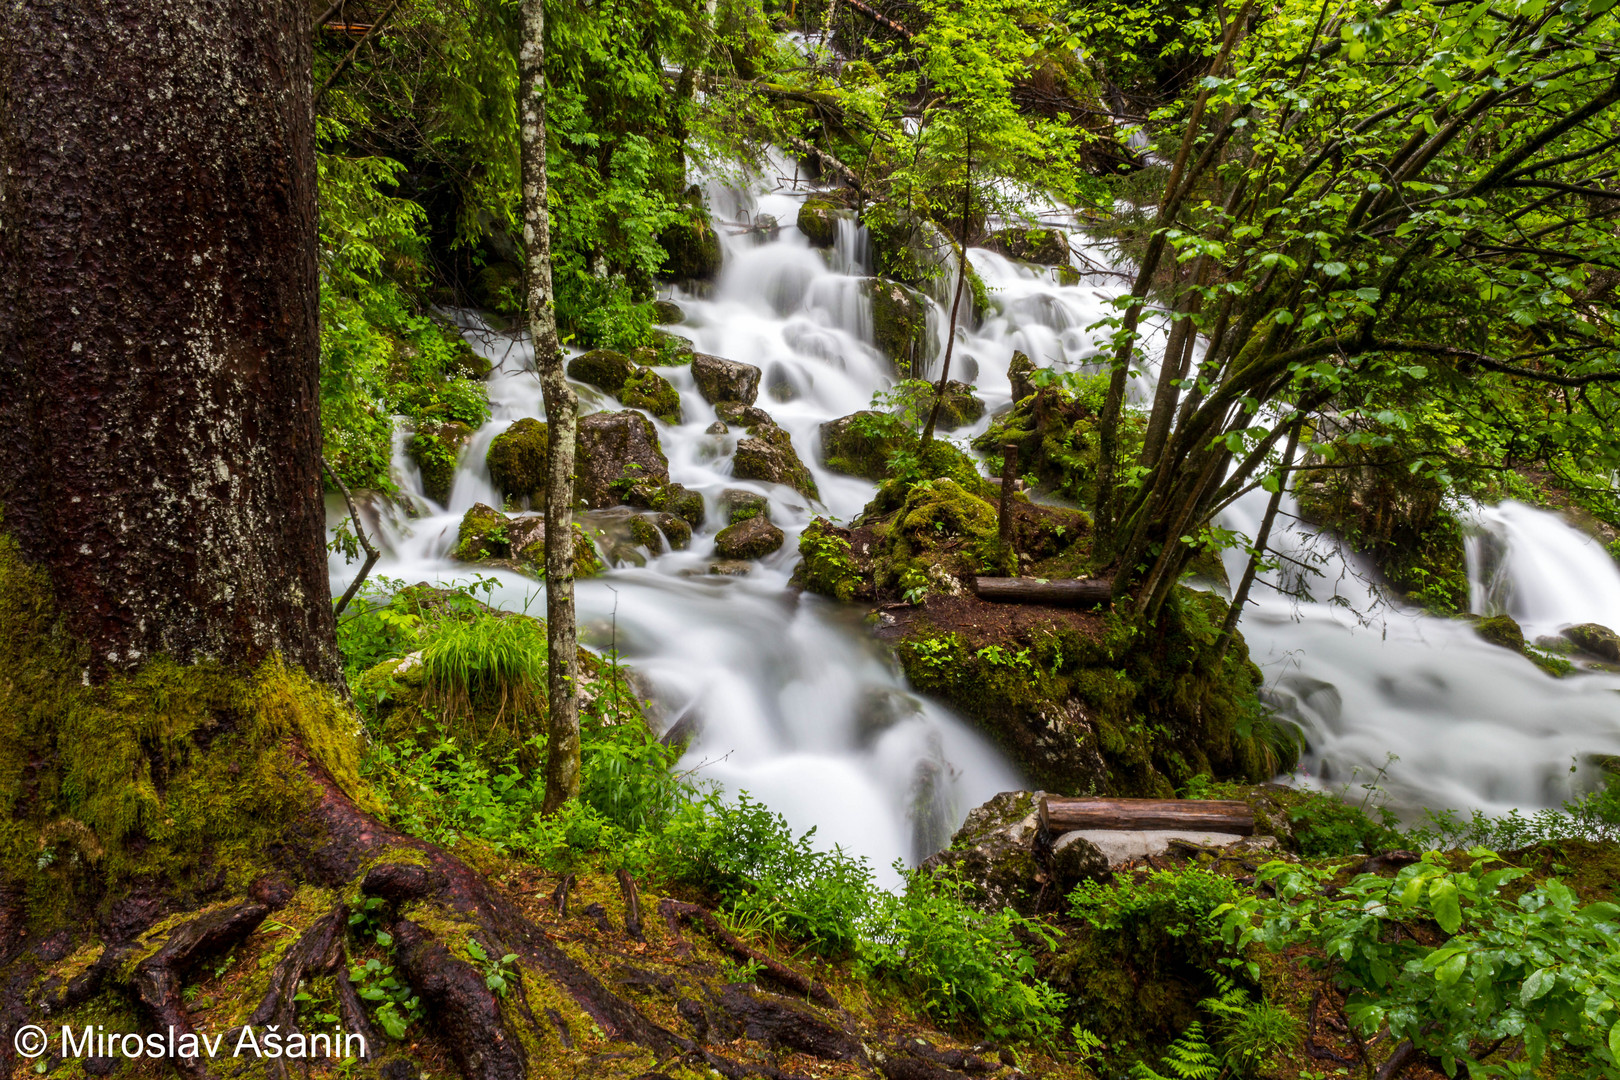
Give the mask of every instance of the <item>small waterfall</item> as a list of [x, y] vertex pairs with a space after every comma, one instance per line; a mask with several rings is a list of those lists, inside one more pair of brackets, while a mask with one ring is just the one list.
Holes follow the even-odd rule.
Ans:
[[[872, 498], [875, 485], [820, 466], [819, 425], [863, 408], [895, 375], [873, 344], [872, 311], [861, 282], [872, 270], [866, 233], [842, 221], [831, 253], [816, 252], [793, 225], [807, 191], [784, 179], [750, 185], [707, 183], [726, 251], [722, 276], [697, 292], [675, 294], [687, 321], [672, 328], [700, 350], [758, 366], [764, 371], [759, 403], [786, 429], [821, 490], [820, 506], [785, 488], [733, 478], [730, 467], [740, 433], [709, 434], [715, 416], [684, 367], [659, 369], [682, 396], [684, 424], [656, 423], [673, 479], [705, 495], [711, 519], [689, 548], [579, 584], [581, 630], [594, 647], [613, 646], [647, 675], [665, 715], [697, 717], [700, 733], [681, 767], [733, 791], [746, 789], [823, 842], [869, 858], [878, 871], [937, 849], [973, 805], [1022, 783], [1014, 769], [949, 710], [916, 695], [852, 611], [787, 589], [801, 531], [817, 512], [848, 520]], [[1571, 794], [1570, 763], [1620, 751], [1620, 677], [1592, 674], [1557, 681], [1519, 655], [1483, 642], [1464, 621], [1425, 617], [1387, 601], [1365, 568], [1327, 538], [1288, 517], [1275, 542], [1289, 559], [1259, 585], [1241, 628], [1279, 712], [1300, 724], [1311, 742], [1302, 782], [1331, 788], [1380, 775], [1398, 803], [1498, 810], [1551, 806]], [[1099, 371], [1105, 366], [1109, 331], [1088, 329], [1116, 311], [1111, 301], [1131, 285], [1109, 247], [1082, 241], [1073, 217], [1048, 207], [1043, 219], [1075, 230], [1080, 282], [1064, 286], [1053, 269], [1023, 265], [978, 248], [968, 256], [992, 293], [992, 308], [977, 326], [959, 325], [954, 374], [977, 385], [988, 414], [957, 440], [979, 433], [1012, 398], [1005, 371], [1015, 349], [1058, 371]], [[512, 609], [543, 610], [536, 582], [448, 561], [461, 514], [477, 500], [497, 504], [482, 460], [491, 440], [519, 417], [544, 415], [528, 343], [493, 331], [463, 312], [469, 342], [498, 365], [489, 382], [493, 416], [465, 448], [447, 508], [422, 500], [398, 439], [395, 465], [424, 513], [413, 519], [381, 515], [386, 556], [376, 572], [405, 581], [495, 578], [494, 602]], [[1620, 578], [1604, 554], [1551, 515], [1509, 504], [1480, 511], [1480, 533], [1469, 549], [1481, 611], [1495, 603], [1540, 633], [1583, 619], [1620, 625]], [[719, 495], [730, 486], [764, 494], [787, 542], [743, 579], [709, 575]], [[1161, 315], [1142, 321], [1150, 362], [1131, 380], [1132, 399], [1150, 400], [1167, 328]], [[1258, 490], [1228, 509], [1224, 525], [1253, 536], [1267, 496]], [[783, 225], [777, 239], [725, 226], [769, 214]], [[585, 412], [619, 405], [588, 387], [578, 387]], [[931, 322], [942, 334], [948, 314], [931, 298]], [[340, 588], [353, 570], [337, 559], [332, 574]], [[796, 176], [792, 164], [779, 160], [768, 176]], [[1244, 557], [1234, 550], [1227, 568], [1235, 581]]]

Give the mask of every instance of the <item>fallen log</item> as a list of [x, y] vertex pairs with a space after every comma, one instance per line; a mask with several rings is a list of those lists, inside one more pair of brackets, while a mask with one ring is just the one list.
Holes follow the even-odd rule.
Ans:
[[1255, 819], [1249, 806], [1240, 800], [1168, 800], [1125, 798], [1068, 798], [1048, 796], [1041, 801], [1039, 811], [1043, 825], [1053, 834], [1085, 829], [1147, 830], [1185, 829], [1202, 832], [1214, 832], [1253, 835]]
[[978, 577], [974, 583], [974, 592], [982, 601], [1003, 603], [1022, 603], [1072, 607], [1096, 607], [1107, 606], [1111, 600], [1112, 582], [1101, 579], [1057, 579]]

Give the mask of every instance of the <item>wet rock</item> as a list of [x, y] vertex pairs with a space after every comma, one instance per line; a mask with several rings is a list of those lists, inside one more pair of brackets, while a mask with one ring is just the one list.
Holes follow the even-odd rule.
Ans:
[[659, 485], [642, 483], [631, 486], [627, 493], [624, 502], [633, 507], [667, 512], [680, 518], [692, 528], [701, 528], [706, 521], [706, 510], [702, 494], [677, 483]]
[[691, 363], [695, 353], [691, 342], [687, 337], [661, 330], [653, 329], [653, 359], [643, 362], [658, 366], [683, 366]]
[[711, 435], [723, 435], [729, 433], [729, 428], [723, 421], [717, 420], [705, 429], [705, 433]]
[[571, 378], [588, 384], [609, 393], [617, 394], [634, 371], [635, 366], [628, 357], [616, 351], [598, 348], [570, 360], [567, 365], [567, 375]]
[[723, 560], [711, 563], [708, 567], [707, 574], [715, 576], [738, 577], [748, 576], [752, 571], [754, 563], [743, 560]]
[[1584, 623], [1564, 629], [1561, 633], [1580, 650], [1611, 663], [1620, 663], [1620, 634], [1605, 626], [1594, 623]]
[[780, 222], [774, 215], [766, 213], [757, 213], [753, 218], [748, 227], [747, 235], [756, 243], [762, 243], [779, 238], [781, 230]]
[[692, 365], [693, 375], [700, 392], [711, 405], [730, 401], [752, 406], [757, 397], [762, 371], [757, 367], [707, 354], [694, 354]]
[[629, 523], [629, 529], [631, 537], [636, 544], [647, 549], [652, 555], [659, 555], [664, 550], [663, 535], [654, 522], [642, 517], [635, 517]]
[[424, 495], [441, 505], [448, 502], [454, 479], [459, 454], [472, 435], [472, 430], [467, 424], [453, 421], [441, 424], [426, 423], [419, 427], [407, 444], [407, 453], [420, 470]]
[[677, 325], [685, 322], [685, 315], [679, 304], [666, 298], [653, 301], [653, 321], [661, 325]]
[[1483, 619], [1476, 623], [1474, 628], [1476, 633], [1487, 642], [1518, 652], [1524, 652], [1525, 640], [1519, 624], [1509, 616], [1504, 614]]
[[774, 424], [759, 424], [749, 428], [749, 436], [739, 441], [733, 459], [733, 475], [739, 479], [757, 480], [790, 486], [809, 499], [819, 499], [819, 490], [811, 473], [799, 457], [787, 432]]
[[455, 354], [449, 374], [458, 377], [481, 381], [486, 380], [492, 371], [493, 366], [491, 361], [474, 350], [464, 339], [457, 338], [451, 341]]
[[769, 502], [766, 497], [757, 493], [741, 489], [726, 489], [720, 495], [720, 508], [728, 523], [733, 525], [749, 519], [762, 516], [769, 520]]
[[784, 533], [763, 516], [759, 515], [729, 526], [718, 533], [715, 539], [715, 552], [728, 560], [755, 560], [780, 549], [784, 541]]
[[826, 466], [834, 471], [879, 482], [887, 478], [889, 456], [914, 444], [915, 440], [894, 417], [871, 410], [862, 411], [824, 423], [820, 427], [822, 459]]
[[651, 520], [667, 541], [671, 550], [684, 550], [689, 548], [693, 532], [692, 526], [682, 518], [673, 513], [661, 512], [654, 514]]
[[945, 279], [955, 245], [937, 225], [924, 218], [904, 218], [890, 221], [892, 215], [873, 213], [866, 217], [874, 262], [881, 275], [909, 286], [925, 286]]
[[682, 412], [679, 394], [668, 381], [648, 368], [634, 364], [627, 356], [610, 350], [595, 350], [570, 360], [567, 370], [569, 377], [596, 387], [616, 396], [621, 403], [630, 408], [644, 409], [668, 423], [677, 424], [681, 422]]
[[892, 365], [896, 374], [903, 377], [919, 372], [929, 359], [930, 345], [927, 330], [927, 303], [921, 292], [900, 283], [880, 278], [869, 278], [861, 282], [861, 288], [872, 305], [874, 342], [879, 351]]
[[839, 218], [854, 217], [851, 212], [829, 199], [811, 197], [801, 206], [797, 218], [797, 227], [807, 238], [812, 247], [824, 249], [833, 247], [836, 241]]
[[751, 428], [757, 425], [773, 425], [774, 421], [768, 412], [755, 406], [743, 404], [739, 402], [724, 402], [716, 405], [716, 412], [721, 421], [729, 425]]
[[998, 231], [992, 234], [985, 246], [1011, 259], [1048, 265], [1068, 265], [1070, 258], [1069, 238], [1060, 230], [1040, 228], [1012, 228]]
[[963, 382], [952, 380], [945, 383], [945, 393], [941, 399], [937, 424], [938, 429], [948, 431], [974, 425], [984, 414], [986, 407], [983, 401], [974, 395], [974, 388]]
[[766, 391], [772, 399], [778, 402], [789, 402], [802, 397], [805, 391], [799, 381], [799, 377], [785, 367], [780, 365], [773, 368], [766, 380]]
[[[501, 567], [532, 575], [543, 572], [546, 558], [546, 531], [543, 516], [539, 514], [509, 516], [479, 502], [467, 512], [460, 523], [453, 557], [462, 562]], [[590, 538], [578, 522], [572, 524], [574, 531], [574, 576], [581, 578], [591, 577], [601, 572], [603, 565]]]
[[676, 425], [681, 424], [683, 416], [680, 396], [671, 383], [648, 368], [640, 367], [631, 374], [618, 394], [619, 399], [626, 407], [643, 409], [669, 424]]
[[1037, 367], [1030, 358], [1021, 351], [1015, 351], [1011, 359], [1007, 372], [1012, 391], [1012, 399], [1015, 403], [1034, 394], [1036, 389], [1031, 380]]
[[1042, 838], [1037, 808], [1042, 792], [1003, 792], [970, 812], [948, 848], [923, 861], [922, 868], [948, 870], [976, 888], [969, 901], [987, 912], [1009, 907], [1029, 916], [1058, 906], [1070, 890], [1082, 880], [1103, 875], [1108, 862], [1096, 848], [1082, 841], [1073, 842], [1062, 860], [1054, 861]]
[[668, 464], [651, 421], [638, 411], [593, 413], [580, 419], [576, 443], [575, 494], [577, 503], [592, 509], [618, 505], [633, 486], [641, 484], [664, 485], [668, 483]]
[[486, 454], [486, 463], [494, 485], [506, 499], [536, 507], [543, 501], [547, 487], [547, 469], [546, 460], [549, 444], [549, 430], [546, 423], [530, 418], [519, 420], [493, 440]]

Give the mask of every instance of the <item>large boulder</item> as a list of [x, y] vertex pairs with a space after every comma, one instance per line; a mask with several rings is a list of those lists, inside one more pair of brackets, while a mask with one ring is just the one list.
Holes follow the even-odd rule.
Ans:
[[1067, 844], [1062, 859], [1054, 858], [1042, 830], [1037, 807], [1043, 792], [1016, 791], [1002, 793], [971, 811], [952, 839], [951, 846], [923, 861], [923, 869], [946, 871], [974, 887], [967, 900], [988, 913], [1009, 907], [1028, 916], [1062, 907], [1068, 892], [1084, 880], [1101, 877], [1108, 872], [1108, 860], [1092, 845], [1084, 842]]
[[731, 402], [752, 406], [757, 397], [762, 372], [759, 367], [707, 354], [694, 354], [691, 367], [694, 379], [701, 394], [711, 404]]
[[1504, 614], [1481, 619], [1475, 625], [1475, 632], [1487, 642], [1518, 652], [1524, 652], [1525, 641], [1521, 627], [1514, 619]]
[[566, 370], [569, 377], [596, 387], [606, 392], [617, 394], [635, 370], [635, 365], [623, 354], [613, 350], [596, 349], [569, 360]]
[[861, 289], [872, 305], [874, 342], [880, 353], [892, 364], [897, 375], [905, 377], [921, 371], [929, 357], [930, 345], [927, 329], [927, 302], [920, 292], [903, 284], [880, 278], [869, 278], [861, 282]]
[[760, 558], [781, 548], [785, 534], [763, 515], [756, 515], [729, 526], [718, 533], [715, 539], [715, 550], [718, 555], [728, 560], [748, 560]]
[[986, 407], [984, 402], [975, 396], [973, 387], [963, 382], [950, 380], [945, 383], [945, 392], [941, 400], [937, 425], [940, 430], [954, 430], [974, 424], [984, 415]]
[[830, 199], [811, 196], [801, 207], [797, 217], [797, 227], [807, 238], [812, 247], [825, 249], [833, 247], [836, 241], [839, 219], [853, 216], [851, 212]]
[[915, 439], [894, 416], [870, 410], [862, 411], [824, 423], [820, 427], [822, 460], [827, 467], [834, 471], [879, 482], [887, 478], [889, 456], [915, 443]]
[[1069, 238], [1059, 230], [1044, 228], [1009, 228], [992, 233], [985, 246], [1009, 258], [1034, 263], [1059, 266], [1068, 265], [1070, 258]]
[[538, 506], [543, 501], [547, 486], [547, 455], [549, 444], [549, 429], [545, 423], [531, 418], [522, 418], [493, 440], [486, 454], [486, 463], [494, 486], [507, 499], [517, 503]]
[[872, 253], [878, 273], [908, 285], [917, 286], [939, 285], [947, 278], [955, 247], [953, 241], [934, 223], [924, 218], [906, 217], [896, 220], [879, 209], [866, 215]]
[[706, 521], [706, 509], [702, 493], [691, 490], [678, 483], [660, 484], [638, 484], [631, 487], [627, 493], [625, 500], [628, 505], [639, 508], [669, 513], [681, 519], [692, 529], [701, 528]]
[[733, 475], [739, 479], [757, 480], [790, 486], [809, 499], [819, 500], [819, 490], [813, 476], [797, 454], [788, 432], [773, 423], [755, 425], [748, 428], [749, 435], [739, 441], [733, 459]]
[[581, 417], [576, 442], [575, 489], [576, 502], [586, 508], [598, 509], [623, 503], [631, 488], [641, 484], [663, 485], [669, 482], [668, 464], [652, 422], [639, 412], [628, 410], [620, 412], [603, 412]]
[[720, 508], [729, 525], [734, 525], [751, 518], [763, 516], [769, 519], [769, 500], [757, 493], [741, 489], [730, 488], [722, 491], [720, 498]]
[[460, 451], [471, 437], [472, 427], [456, 420], [445, 423], [425, 423], [420, 425], [407, 444], [407, 453], [420, 471], [424, 495], [441, 505], [447, 503], [453, 483]]
[[1564, 629], [1561, 634], [1574, 644], [1580, 650], [1611, 663], [1620, 663], [1620, 634], [1605, 626], [1594, 623], [1585, 623]]

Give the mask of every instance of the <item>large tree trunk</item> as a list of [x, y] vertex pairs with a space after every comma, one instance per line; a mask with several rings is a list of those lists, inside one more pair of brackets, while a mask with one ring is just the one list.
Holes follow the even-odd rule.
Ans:
[[74, 636], [88, 645], [94, 675], [132, 667], [157, 652], [185, 661], [212, 657], [251, 664], [277, 652], [327, 681], [336, 679], [319, 466], [315, 186], [307, 4], [292, 0], [235, 5], [196, 0], [9, 0], [0, 11], [0, 490], [6, 528], [28, 556], [49, 568], [56, 598]]
[[567, 380], [556, 324], [551, 267], [547, 191], [543, 0], [523, 0], [519, 66], [519, 108], [524, 236], [527, 259], [527, 302], [530, 329], [549, 427], [548, 484], [545, 507], [546, 551], [546, 599], [548, 634], [548, 751], [544, 808], [549, 814], [578, 794], [580, 763], [577, 638], [574, 599], [573, 541], [574, 461], [578, 401]]

